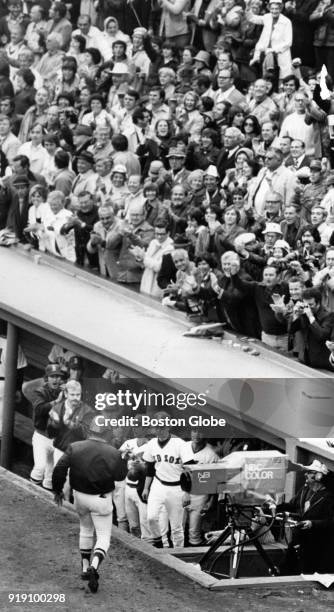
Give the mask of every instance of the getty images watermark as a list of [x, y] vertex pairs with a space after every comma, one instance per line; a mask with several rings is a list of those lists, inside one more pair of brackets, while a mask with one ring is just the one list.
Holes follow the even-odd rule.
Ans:
[[[207, 405], [206, 393], [164, 393], [145, 390], [141, 392], [133, 392], [128, 389], [124, 390], [119, 389], [114, 393], [98, 393], [95, 397], [95, 409], [99, 411], [109, 410], [107, 408], [127, 408], [135, 411], [149, 408], [159, 411], [169, 408], [175, 408], [182, 411], [188, 408], [193, 408], [200, 409]], [[124, 426], [140, 426], [162, 427], [167, 426], [176, 427], [197, 426], [206, 427], [225, 427], [226, 423], [225, 419], [211, 416], [207, 418], [200, 415], [192, 415], [185, 418], [175, 418], [168, 416], [161, 418], [155, 418], [146, 414], [140, 414], [139, 417], [124, 415], [119, 417], [107, 416], [104, 414], [100, 414], [95, 419], [97, 426]]]
[[201, 408], [207, 405], [206, 393], [197, 393], [158, 393], [145, 390], [137, 393], [128, 390], [119, 390], [114, 393], [98, 393], [95, 397], [95, 408], [102, 411], [108, 408], [117, 407], [129, 408], [136, 412], [139, 408], [156, 408], [161, 409], [174, 407], [179, 410], [184, 410], [187, 408]]

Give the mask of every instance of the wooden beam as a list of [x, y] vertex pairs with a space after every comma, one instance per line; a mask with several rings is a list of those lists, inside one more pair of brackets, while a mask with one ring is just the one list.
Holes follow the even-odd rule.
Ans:
[[1, 466], [9, 469], [11, 465], [12, 455], [13, 436], [15, 413], [15, 403], [17, 372], [18, 344], [18, 330], [16, 326], [8, 322], [5, 366], [5, 378], [3, 404], [2, 429], [1, 452]]

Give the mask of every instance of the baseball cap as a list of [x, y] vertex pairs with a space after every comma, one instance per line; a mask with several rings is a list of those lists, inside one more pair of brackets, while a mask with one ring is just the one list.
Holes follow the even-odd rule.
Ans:
[[63, 372], [59, 364], [48, 364], [45, 369], [45, 375], [48, 376], [62, 376], [63, 374]]
[[264, 234], [271, 233], [276, 233], [282, 235], [282, 232], [279, 224], [277, 223], [267, 223], [265, 229], [262, 233]]
[[319, 171], [320, 170], [322, 169], [321, 161], [316, 159], [315, 159], [310, 162], [310, 169], [314, 169]]
[[174, 157], [184, 158], [186, 155], [183, 151], [176, 147], [171, 147], [167, 156], [167, 158]]

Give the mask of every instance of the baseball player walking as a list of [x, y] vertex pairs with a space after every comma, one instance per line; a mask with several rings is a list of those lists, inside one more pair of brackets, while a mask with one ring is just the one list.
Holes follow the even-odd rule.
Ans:
[[[163, 548], [160, 517], [162, 513], [167, 513], [171, 528], [171, 536], [174, 547], [183, 547], [184, 543], [183, 520], [183, 492], [180, 485], [180, 476], [182, 472], [182, 465], [193, 461], [193, 453], [185, 441], [170, 434], [170, 428], [165, 425], [154, 428], [157, 436], [147, 443], [143, 458], [147, 463], [147, 474], [142, 495], [143, 500], [147, 500], [147, 519], [153, 538], [153, 546]], [[164, 412], [157, 412], [154, 417], [163, 421], [170, 416]]]
[[[74, 504], [80, 520], [79, 546], [82, 564], [82, 579], [88, 581], [89, 588], [93, 593], [97, 592], [99, 579], [98, 568], [105, 557], [110, 545], [113, 516], [112, 494], [115, 484], [115, 480], [123, 480], [127, 472], [127, 463], [121, 459], [121, 453], [109, 444], [107, 439], [110, 432], [107, 427], [97, 425], [94, 418], [91, 424], [87, 440], [72, 443], [58, 462], [55, 467], [52, 478], [53, 489], [56, 503], [61, 506], [63, 498], [63, 487], [65, 483], [68, 470], [70, 482], [74, 496]], [[96, 542], [93, 550], [94, 532], [96, 536]]]

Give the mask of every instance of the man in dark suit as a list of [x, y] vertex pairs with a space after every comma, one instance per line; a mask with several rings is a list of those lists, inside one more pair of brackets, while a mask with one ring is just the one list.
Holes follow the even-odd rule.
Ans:
[[14, 178], [13, 183], [12, 181], [13, 193], [11, 199], [11, 203], [9, 208], [6, 226], [9, 230], [13, 231], [18, 239], [21, 241], [25, 241], [24, 230], [28, 223], [28, 211], [30, 206], [29, 201], [29, 179], [25, 176], [20, 175]]
[[298, 357], [301, 362], [315, 368], [322, 368], [332, 370], [333, 368], [330, 362], [330, 352], [326, 345], [326, 341], [334, 341], [334, 312], [330, 312], [321, 306], [322, 298], [321, 292], [315, 288], [312, 288], [303, 290], [303, 301], [299, 302], [295, 305], [293, 318], [290, 330], [292, 334], [300, 330], [303, 342], [300, 343], [300, 348]]
[[285, 166], [289, 167], [293, 169], [297, 170], [304, 167], [310, 167], [311, 162], [311, 158], [305, 154], [305, 144], [302, 140], [296, 139], [292, 141], [290, 149], [290, 154], [284, 162]]
[[235, 167], [235, 158], [236, 154], [240, 148], [243, 137], [242, 132], [238, 128], [234, 127], [226, 128], [224, 139], [224, 147], [221, 151], [217, 159], [216, 165], [218, 170], [219, 176], [222, 181], [225, 176], [226, 170]]
[[238, 106], [247, 111], [247, 104], [245, 96], [235, 87], [235, 81], [232, 72], [229, 68], [224, 68], [219, 71], [217, 78], [218, 90], [216, 91], [214, 100], [216, 105], [221, 102], [227, 102], [233, 106]]
[[24, 155], [19, 154], [13, 158], [11, 163], [12, 175], [3, 179], [3, 184], [8, 190], [13, 191], [13, 183], [16, 177], [24, 177], [28, 178], [29, 188], [30, 188], [36, 184], [39, 184], [46, 189], [46, 183], [45, 178], [41, 175], [36, 173], [32, 173], [30, 169], [30, 162], [28, 157]]

